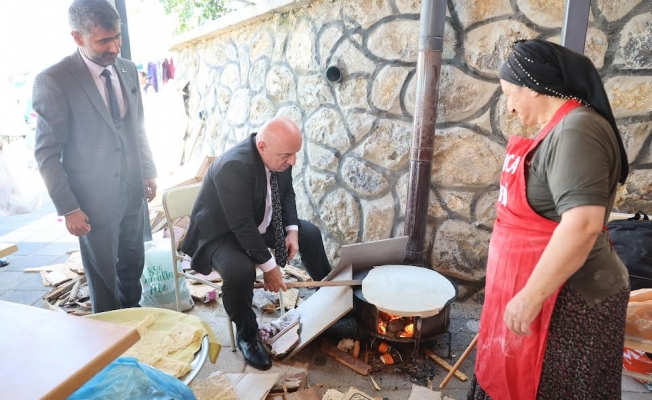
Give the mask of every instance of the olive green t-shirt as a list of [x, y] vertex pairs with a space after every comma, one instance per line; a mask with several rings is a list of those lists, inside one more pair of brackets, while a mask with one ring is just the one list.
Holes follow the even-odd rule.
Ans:
[[[527, 185], [527, 199], [533, 210], [549, 220], [560, 221], [563, 213], [577, 206], [597, 205], [606, 207], [605, 225], [613, 205], [620, 174], [620, 155], [617, 140], [608, 121], [592, 110], [585, 107], [578, 107], [565, 116], [539, 145], [533, 155], [526, 179]], [[603, 231], [599, 236], [584, 265], [568, 279], [567, 284], [583, 296], [588, 304], [596, 304], [622, 289], [628, 282], [628, 272], [616, 253], [611, 249], [607, 233]]]

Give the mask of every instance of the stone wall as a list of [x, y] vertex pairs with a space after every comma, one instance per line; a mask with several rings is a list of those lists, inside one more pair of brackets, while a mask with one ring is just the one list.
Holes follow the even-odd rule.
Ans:
[[[410, 139], [415, 102], [420, 0], [304, 0], [291, 7], [207, 34], [204, 28], [201, 39], [177, 44], [177, 74], [190, 82], [189, 114], [193, 120], [186, 150], [196, 157], [220, 153], [253, 132], [272, 116], [284, 114], [304, 130], [304, 143], [294, 173], [299, 215], [321, 226], [330, 258], [336, 259], [341, 245], [402, 235], [408, 179]], [[510, 41], [519, 38], [544, 38], [559, 42], [565, 0], [449, 0], [441, 75], [440, 100], [433, 162], [428, 223], [429, 261], [436, 270], [466, 281], [480, 281], [484, 276], [487, 247], [495, 215], [494, 205], [506, 141], [509, 135], [532, 135], [533, 129], [523, 129], [515, 116], [507, 114], [497, 75]], [[619, 211], [651, 210], [652, 182], [650, 149], [652, 116], [652, 2], [645, 0], [592, 0], [586, 52], [601, 72], [623, 135], [633, 172], [622, 190], [617, 204]], [[323, 74], [328, 65], [339, 65], [345, 73], [340, 83], [329, 83]]]

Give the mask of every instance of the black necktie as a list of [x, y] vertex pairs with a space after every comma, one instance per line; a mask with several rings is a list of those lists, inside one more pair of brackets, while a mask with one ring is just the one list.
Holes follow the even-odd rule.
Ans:
[[276, 261], [279, 266], [283, 267], [286, 265], [288, 256], [285, 244], [285, 234], [283, 228], [280, 196], [278, 182], [278, 172], [270, 172], [270, 179], [271, 194], [272, 206], [272, 216], [271, 223], [274, 235], [274, 248]]
[[105, 79], [106, 86], [108, 95], [109, 104], [109, 108], [113, 121], [117, 126], [121, 120], [119, 107], [117, 101], [116, 95], [115, 95], [111, 81], [111, 73], [108, 69], [104, 69], [101, 74]]

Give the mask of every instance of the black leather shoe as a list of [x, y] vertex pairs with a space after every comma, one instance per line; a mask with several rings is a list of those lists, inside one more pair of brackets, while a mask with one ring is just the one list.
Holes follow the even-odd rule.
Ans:
[[245, 362], [255, 368], [262, 370], [267, 370], [271, 368], [272, 362], [269, 352], [262, 342], [258, 334], [249, 340], [243, 340], [238, 335], [237, 345], [243, 355]]

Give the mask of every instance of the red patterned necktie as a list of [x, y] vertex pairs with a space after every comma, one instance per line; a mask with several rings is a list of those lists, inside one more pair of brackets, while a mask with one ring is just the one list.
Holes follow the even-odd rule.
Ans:
[[278, 182], [278, 172], [270, 172], [270, 179], [271, 194], [272, 206], [272, 216], [271, 223], [274, 235], [274, 248], [276, 261], [279, 266], [283, 267], [286, 265], [288, 256], [285, 241], [285, 235], [282, 222], [281, 203]]

